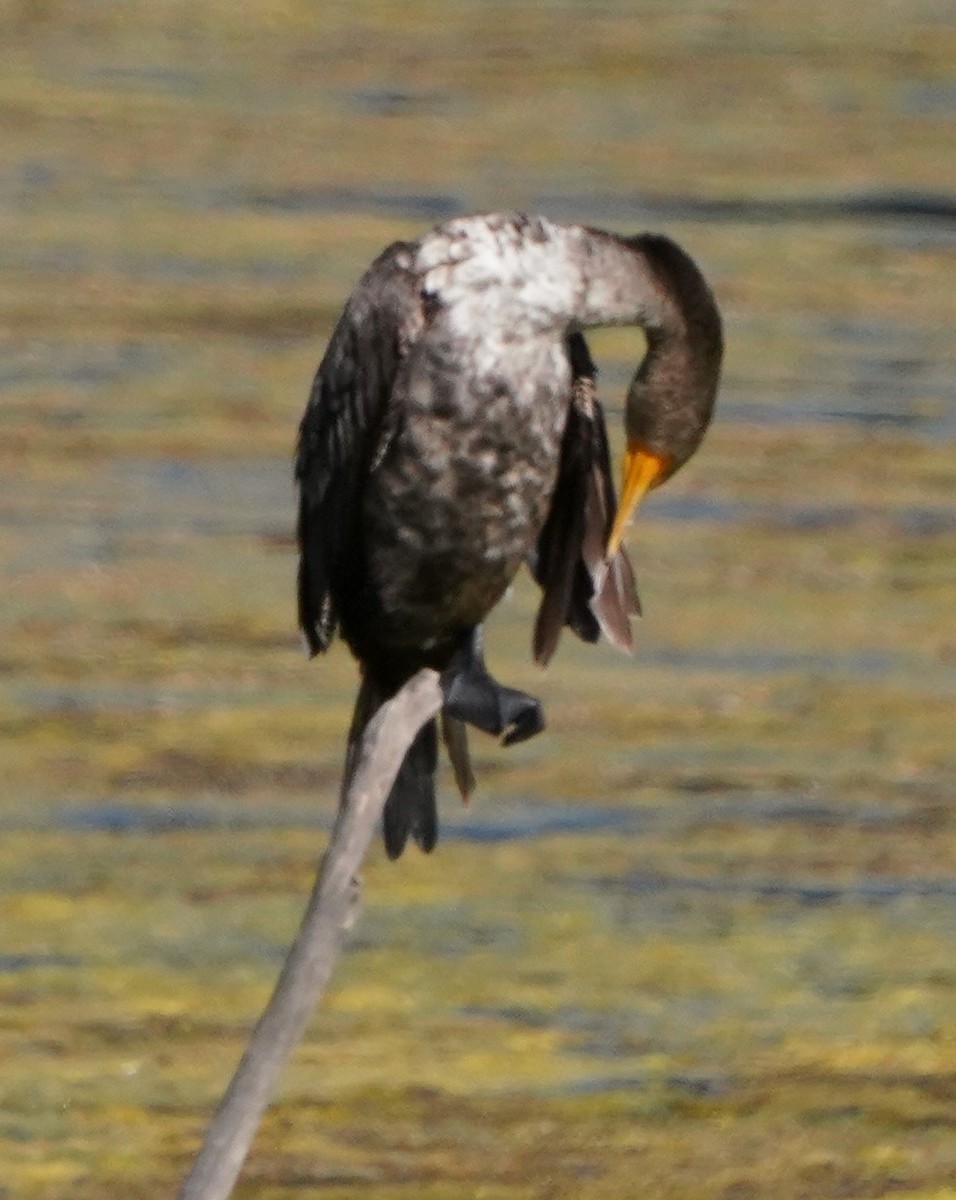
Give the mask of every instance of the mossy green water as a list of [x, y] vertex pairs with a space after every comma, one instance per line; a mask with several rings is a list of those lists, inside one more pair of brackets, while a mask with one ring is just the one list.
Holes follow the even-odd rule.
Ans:
[[[463, 812], [444, 779], [443, 840], [434, 855], [388, 864], [376, 846], [364, 878], [364, 911], [327, 1000], [285, 1075], [236, 1194], [249, 1197], [665, 1197], [952, 1200], [956, 1161], [956, 824], [953, 819], [956, 711], [952, 227], [940, 214], [920, 220], [831, 208], [787, 214], [783, 201], [943, 192], [953, 39], [945, 5], [721, 4], [489, 5], [218, 3], [77, 6], [51, 1], [8, 6], [3, 44], [0, 293], [0, 623], [0, 1196], [48, 1200], [173, 1195], [270, 989], [307, 897], [332, 808], [356, 673], [343, 650], [307, 664], [294, 635], [291, 455], [295, 426], [323, 340], [358, 273], [382, 246], [457, 208], [532, 206], [597, 224], [663, 224], [705, 264], [727, 316], [728, 360], [719, 418], [696, 462], [649, 504], [630, 535], [646, 612], [632, 660], [567, 640], [546, 676], [528, 662], [534, 591], [523, 579], [490, 624], [491, 659], [500, 676], [543, 697], [548, 733], [512, 750], [476, 744], [480, 791]], [[613, 426], [638, 343], [621, 329], [593, 339]], [[765, 201], [772, 207], [706, 220], [680, 201]]]

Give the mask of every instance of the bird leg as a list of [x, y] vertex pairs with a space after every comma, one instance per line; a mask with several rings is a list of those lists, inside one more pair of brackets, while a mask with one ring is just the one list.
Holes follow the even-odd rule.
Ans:
[[443, 710], [447, 714], [494, 736], [502, 736], [503, 745], [511, 745], [534, 736], [546, 726], [541, 703], [535, 697], [499, 684], [489, 673], [483, 659], [481, 628], [476, 626], [456, 653], [441, 677], [444, 699]]

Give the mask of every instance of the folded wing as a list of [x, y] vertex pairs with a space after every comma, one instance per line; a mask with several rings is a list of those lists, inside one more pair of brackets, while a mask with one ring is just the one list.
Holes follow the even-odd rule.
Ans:
[[294, 473], [299, 487], [298, 536], [300, 554], [298, 578], [298, 611], [300, 627], [312, 656], [328, 649], [340, 618], [337, 607], [347, 589], [344, 572], [355, 547], [356, 525], [364, 482], [388, 438], [391, 398], [398, 367], [408, 348], [409, 331], [421, 317], [418, 282], [408, 268], [404, 245], [396, 242], [372, 264], [341, 317], [316, 374], [300, 428]]
[[583, 336], [574, 333], [567, 341], [573, 376], [571, 401], [561, 449], [558, 474], [548, 518], [538, 540], [532, 572], [544, 592], [533, 632], [533, 656], [540, 665], [547, 665], [557, 646], [565, 624], [586, 642], [596, 642], [602, 633], [614, 645], [628, 651], [632, 645], [630, 617], [641, 613], [632, 567], [622, 547], [608, 563], [603, 552], [617, 511], [604, 416], [595, 392], [595, 369]]

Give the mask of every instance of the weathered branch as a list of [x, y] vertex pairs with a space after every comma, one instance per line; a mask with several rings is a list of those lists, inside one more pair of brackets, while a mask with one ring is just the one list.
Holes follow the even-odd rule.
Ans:
[[353, 900], [354, 881], [363, 862], [389, 792], [405, 754], [418, 731], [441, 707], [440, 679], [434, 671], [422, 670], [381, 708], [369, 724], [357, 751], [358, 755], [300, 929], [286, 959], [274, 991], [251, 1036], [249, 1044], [206, 1134], [202, 1147], [180, 1191], [178, 1200], [226, 1200], [231, 1192], [283, 1066], [302, 1035], [338, 959]]

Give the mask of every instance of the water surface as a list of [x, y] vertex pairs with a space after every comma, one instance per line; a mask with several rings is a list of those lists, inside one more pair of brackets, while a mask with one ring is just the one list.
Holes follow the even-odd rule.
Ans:
[[[308, 664], [295, 636], [292, 456], [297, 421], [325, 338], [357, 276], [384, 245], [461, 211], [518, 207], [625, 231], [666, 229], [702, 262], [725, 312], [728, 352], [718, 418], [698, 459], [648, 503], [630, 535], [645, 611], [631, 659], [566, 640], [546, 676], [528, 663], [535, 594], [524, 578], [489, 623], [493, 668], [546, 703], [547, 734], [510, 751], [475, 738], [480, 790], [464, 810], [442, 776], [442, 838], [436, 853], [388, 864], [377, 846], [363, 878], [364, 909], [331, 993], [288, 1070], [236, 1195], [254, 1197], [631, 1197], [720, 1198], [952, 1197], [953, 1159], [956, 642], [954, 246], [948, 5], [731, 4], [526, 4], [244, 5], [159, 1], [147, 7], [21, 5], [4, 34], [0, 94], [5, 156], [0, 172], [0, 831], [0, 1193], [45, 1200], [172, 1195], [270, 988], [296, 925], [329, 827], [356, 675], [344, 650]], [[592, 338], [615, 444], [626, 384], [644, 345], [632, 330]]]

